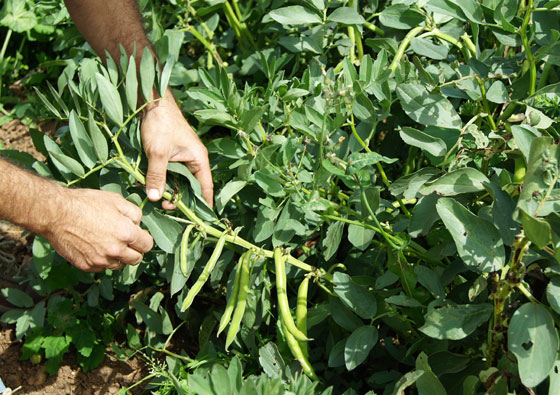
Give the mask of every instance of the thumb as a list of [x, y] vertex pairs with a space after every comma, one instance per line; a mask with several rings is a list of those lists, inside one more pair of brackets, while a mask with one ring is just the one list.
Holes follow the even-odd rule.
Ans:
[[148, 157], [148, 170], [146, 178], [146, 188], [148, 197], [151, 201], [155, 201], [159, 200], [162, 196], [165, 187], [166, 175], [168, 160], [165, 156], [157, 155], [153, 155], [150, 157]]

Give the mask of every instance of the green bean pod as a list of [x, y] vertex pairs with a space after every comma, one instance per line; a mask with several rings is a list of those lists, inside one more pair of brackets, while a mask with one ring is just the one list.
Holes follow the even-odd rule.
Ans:
[[[297, 301], [296, 314], [296, 327], [307, 337], [307, 297], [308, 293], [309, 277], [305, 276], [298, 289]], [[300, 342], [300, 347], [303, 353], [306, 358], [308, 357], [308, 347], [307, 342]]]
[[218, 260], [222, 252], [226, 240], [227, 232], [224, 232], [219, 238], [215, 248], [203, 271], [193, 286], [189, 290], [184, 300], [181, 308], [181, 312], [183, 312], [190, 307], [194, 299], [208, 279]]
[[192, 230], [195, 226], [194, 224], [190, 224], [185, 230], [182, 237], [180, 251], [180, 267], [182, 274], [186, 277], [188, 277], [187, 267], [188, 261], [187, 263], [188, 247], [189, 237]]
[[246, 307], [247, 298], [250, 286], [250, 271], [252, 250], [251, 252], [250, 250], [243, 254], [241, 265], [239, 269], [241, 273], [239, 283], [239, 288], [237, 297], [237, 301], [229, 329], [228, 330], [226, 339], [225, 348], [227, 350], [235, 338], [240, 328], [241, 323]]
[[238, 296], [243, 263], [246, 257], [244, 253], [240, 258], [236, 268], [236, 272], [234, 282], [234, 286], [231, 293], [230, 292], [230, 297], [227, 302], [226, 307], [220, 321], [217, 336], [222, 332], [229, 323], [233, 312], [237, 302]]
[[274, 252], [274, 256], [276, 275], [276, 283], [278, 306], [281, 321], [287, 329], [297, 340], [302, 342], [311, 340], [297, 328], [290, 311], [287, 294], [287, 287], [285, 267], [286, 260], [280, 248], [276, 248]]
[[281, 322], [283, 332], [284, 332], [288, 346], [291, 352], [294, 357], [300, 364], [304, 373], [308, 376], [313, 380], [317, 381], [319, 380], [317, 376], [307, 358], [303, 353], [300, 344], [297, 340], [287, 329], [283, 322]]

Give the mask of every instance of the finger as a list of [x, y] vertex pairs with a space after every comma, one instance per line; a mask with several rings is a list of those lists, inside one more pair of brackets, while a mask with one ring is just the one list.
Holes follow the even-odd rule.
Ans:
[[143, 258], [143, 254], [132, 248], [126, 248], [123, 252], [119, 258], [119, 260], [120, 264], [133, 265], [137, 265], [141, 262]]
[[164, 155], [158, 154], [148, 155], [148, 170], [146, 178], [146, 187], [148, 198], [152, 201], [156, 201], [160, 199], [163, 193], [166, 179], [166, 174], [168, 162], [168, 158]]
[[134, 204], [127, 201], [120, 206], [119, 207], [119, 211], [125, 216], [132, 220], [132, 221], [135, 225], [139, 225], [141, 221], [142, 215], [142, 211], [139, 207]]
[[205, 161], [196, 168], [194, 169], [193, 174], [198, 181], [201, 185], [202, 194], [204, 198], [211, 208], [213, 208], [213, 188], [212, 175], [210, 169], [209, 162]]
[[138, 227], [136, 232], [135, 232], [131, 242], [127, 245], [135, 250], [140, 253], [146, 253], [152, 249], [153, 245], [153, 239], [151, 235], [145, 230]]
[[163, 200], [162, 203], [162, 208], [165, 210], [175, 210], [177, 208], [176, 205], [175, 205], [169, 201], [165, 200]]

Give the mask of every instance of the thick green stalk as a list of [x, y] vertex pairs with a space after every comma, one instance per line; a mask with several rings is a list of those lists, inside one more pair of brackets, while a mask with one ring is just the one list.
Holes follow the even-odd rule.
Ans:
[[378, 27], [373, 24], [369, 22], [364, 22], [363, 26], [370, 30], [376, 34], [382, 36], [384, 36], [384, 31]]
[[395, 72], [404, 54], [410, 43], [411, 39], [421, 33], [426, 28], [423, 26], [418, 26], [409, 31], [409, 32], [405, 37], [399, 46], [394, 58], [389, 68], [393, 72]]
[[467, 49], [468, 49], [472, 56], [476, 58], [477, 54], [476, 46], [475, 46], [470, 37], [470, 36], [465, 33], [461, 36], [461, 37]]
[[[217, 229], [207, 224], [198, 217], [185, 203], [178, 199], [171, 193], [167, 191], [163, 193], [163, 199], [170, 201], [175, 204], [178, 209], [190, 220], [197, 225], [202, 232], [208, 235], [218, 238], [223, 235], [225, 231]], [[252, 250], [257, 254], [263, 255], [268, 258], [272, 258], [274, 254], [273, 251], [263, 249], [247, 241], [235, 234], [229, 234], [225, 236], [226, 242], [239, 246], [243, 248]], [[305, 271], [314, 273], [319, 277], [330, 282], [332, 281], [332, 275], [319, 270], [297, 259], [288, 254], [286, 262]], [[145, 185], [145, 179], [144, 175], [130, 165], [124, 157], [115, 157], [114, 160], [126, 171], [131, 175], [140, 183]]]

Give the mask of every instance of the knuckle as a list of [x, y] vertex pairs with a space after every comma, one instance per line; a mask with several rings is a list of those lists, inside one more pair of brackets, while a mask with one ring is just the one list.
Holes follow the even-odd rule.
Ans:
[[[106, 256], [111, 257], [111, 258], [118, 257], [121, 255], [122, 251], [122, 246], [119, 244], [113, 244], [108, 246], [107, 245], [105, 252]], [[109, 264], [108, 260], [107, 262], [106, 260], [105, 265], [105, 266]]]

